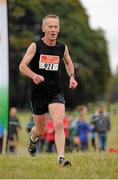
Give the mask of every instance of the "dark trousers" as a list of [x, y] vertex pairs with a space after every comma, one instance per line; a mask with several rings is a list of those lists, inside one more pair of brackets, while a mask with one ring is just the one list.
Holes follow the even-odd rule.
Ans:
[[55, 141], [46, 141], [46, 152], [50, 153], [51, 152], [55, 152]]
[[94, 149], [95, 151], [96, 149], [96, 144], [95, 137], [92, 137], [91, 139], [91, 143]]
[[81, 151], [87, 151], [88, 149], [88, 142], [80, 142], [80, 147]]
[[38, 151], [38, 152], [42, 153], [40, 152], [43, 152], [45, 144], [45, 139], [44, 138], [40, 138], [37, 145]]
[[107, 136], [106, 132], [98, 132], [98, 136], [99, 144], [99, 150], [101, 151], [105, 151], [106, 147]]

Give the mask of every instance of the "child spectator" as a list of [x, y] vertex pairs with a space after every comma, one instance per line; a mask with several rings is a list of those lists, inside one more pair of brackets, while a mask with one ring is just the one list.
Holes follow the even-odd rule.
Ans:
[[80, 147], [81, 151], [87, 151], [88, 149], [88, 138], [89, 126], [87, 122], [86, 121], [87, 107], [85, 105], [81, 105], [77, 107], [77, 111], [79, 112], [79, 115], [77, 123], [77, 135], [79, 139], [80, 143]]
[[77, 127], [78, 116], [78, 112], [75, 110], [72, 115], [71, 122], [70, 123], [69, 130], [70, 136], [69, 136], [70, 150], [73, 151], [74, 150], [78, 151], [79, 141], [78, 142], [78, 137], [76, 135], [76, 127], [77, 129], [76, 125]]
[[92, 146], [94, 149], [95, 151], [96, 149], [96, 140], [95, 129], [95, 125], [91, 124], [90, 125], [89, 129], [90, 127], [90, 137]]
[[65, 115], [63, 122], [64, 126], [65, 138], [65, 151], [68, 152], [70, 147], [68, 146], [70, 145], [69, 140], [70, 132], [69, 131], [69, 127], [70, 121], [68, 117], [66, 116]]
[[54, 152], [55, 150], [55, 133], [52, 118], [51, 120], [50, 116], [46, 124], [45, 139], [46, 143], [45, 141], [46, 147], [46, 152], [51, 153], [49, 152]]
[[91, 122], [95, 127], [96, 131], [98, 135], [99, 151], [102, 152], [100, 151], [105, 151], [106, 149], [107, 138], [107, 134], [110, 129], [110, 120], [107, 112], [105, 112], [105, 109], [103, 104], [99, 104], [97, 112], [92, 116], [92, 120]]
[[17, 116], [17, 109], [15, 107], [11, 107], [13, 108], [10, 108], [10, 116], [9, 123], [8, 138], [8, 152], [9, 152], [14, 154], [16, 152], [17, 144], [19, 140], [19, 129], [21, 129], [20, 121], [19, 120]]

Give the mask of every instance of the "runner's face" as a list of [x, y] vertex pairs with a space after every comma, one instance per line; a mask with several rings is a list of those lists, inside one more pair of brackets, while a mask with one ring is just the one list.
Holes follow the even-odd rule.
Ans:
[[47, 19], [46, 20], [46, 21], [43, 27], [43, 31], [45, 34], [45, 38], [47, 38], [49, 40], [56, 40], [59, 32], [59, 20], [55, 18], [49, 18]]

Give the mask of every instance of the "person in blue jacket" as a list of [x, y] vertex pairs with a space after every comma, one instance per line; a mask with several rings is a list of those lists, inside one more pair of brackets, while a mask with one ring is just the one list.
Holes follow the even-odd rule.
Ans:
[[79, 139], [80, 143], [80, 150], [83, 151], [87, 151], [88, 149], [88, 137], [89, 129], [89, 125], [86, 120], [87, 108], [85, 105], [79, 105], [77, 109], [79, 113], [79, 115], [77, 123], [77, 135]]

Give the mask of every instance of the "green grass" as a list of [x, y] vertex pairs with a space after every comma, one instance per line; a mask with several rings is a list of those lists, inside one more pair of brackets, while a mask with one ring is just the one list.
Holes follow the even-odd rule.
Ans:
[[11, 178], [12, 179], [18, 179], [22, 178], [33, 179], [37, 178], [38, 179], [80, 179], [85, 178], [85, 179], [89, 178], [94, 178], [98, 179], [102, 178], [107, 179], [114, 179], [118, 178], [118, 155], [116, 154], [110, 155], [112, 154], [103, 153], [99, 154], [99, 153], [74, 153], [70, 154], [66, 154], [66, 157], [71, 160], [72, 164], [72, 168], [63, 168], [59, 167], [59, 166], [55, 160], [57, 155], [53, 154], [41, 154], [36, 157], [22, 156], [23, 157], [15, 156], [0, 156], [0, 167], [0, 178], [2, 179], [6, 178], [7, 179]]
[[0, 156], [0, 179], [118, 179], [118, 153], [108, 153], [108, 150], [110, 147], [118, 148], [118, 114], [111, 114], [111, 130], [108, 135], [108, 139], [107, 152], [103, 153], [93, 152], [92, 148], [90, 146], [90, 151], [87, 153], [74, 152], [72, 153], [66, 153], [65, 156], [68, 159], [72, 162], [72, 167], [70, 168], [63, 168], [59, 167], [59, 166], [56, 159], [56, 154], [45, 154], [47, 153], [40, 154], [33, 158], [28, 155], [27, 150], [27, 145], [28, 135], [26, 131], [26, 125], [29, 119], [31, 114], [27, 112], [20, 112], [18, 115], [21, 122], [22, 128], [20, 132], [20, 140], [17, 153], [15, 156], [11, 155], [8, 155]]

